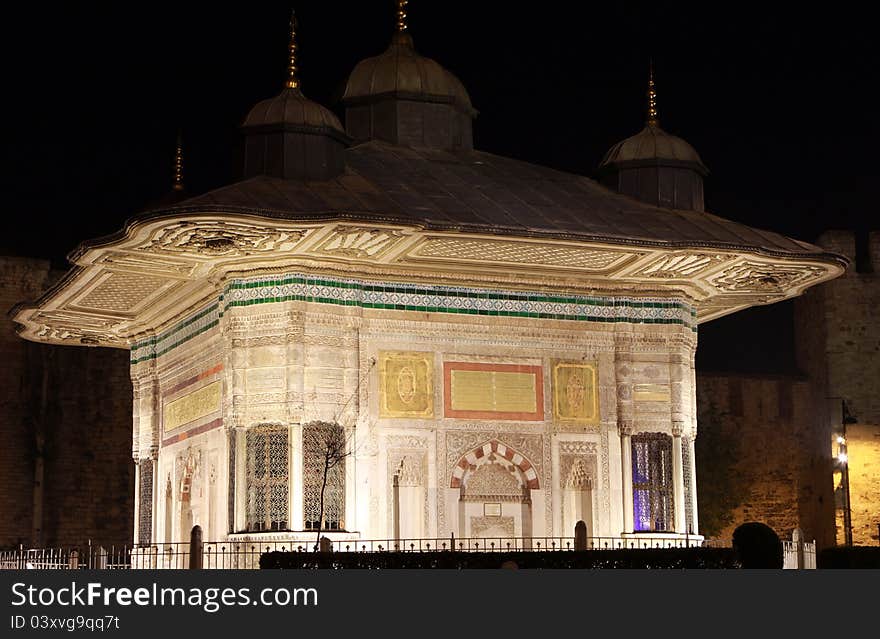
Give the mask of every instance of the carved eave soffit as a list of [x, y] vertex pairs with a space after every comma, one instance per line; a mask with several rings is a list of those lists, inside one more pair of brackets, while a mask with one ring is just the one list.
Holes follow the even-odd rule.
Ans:
[[612, 295], [676, 296], [697, 305], [699, 323], [754, 305], [767, 304], [798, 295], [808, 287], [841, 275], [844, 267], [837, 262], [767, 256], [743, 251], [627, 246], [536, 238], [520, 238], [428, 231], [410, 227], [369, 225], [338, 221], [306, 224], [223, 214], [156, 219], [131, 225], [122, 239], [81, 249], [73, 258], [75, 268], [37, 303], [19, 305], [12, 314], [24, 338], [51, 343], [99, 345], [125, 348], [184, 318], [200, 305], [216, 300], [223, 281], [233, 277], [276, 272], [286, 269], [384, 281], [437, 283], [449, 285]]

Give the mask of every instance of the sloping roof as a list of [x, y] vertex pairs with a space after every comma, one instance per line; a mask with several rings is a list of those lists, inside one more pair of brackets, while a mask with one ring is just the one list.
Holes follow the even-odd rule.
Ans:
[[[430, 149], [414, 149], [373, 141], [346, 149], [346, 172], [330, 181], [304, 182], [261, 176], [238, 182], [184, 201], [172, 207], [141, 214], [136, 219], [189, 211], [220, 211], [299, 220], [346, 219], [366, 222], [410, 225], [433, 230], [457, 230], [501, 235], [536, 236], [631, 245], [731, 248], [781, 256], [811, 257], [838, 262], [837, 256], [815, 246], [773, 232], [756, 229], [703, 212], [661, 209], [611, 191], [589, 178], [479, 151], [452, 152]], [[105, 243], [110, 237], [85, 243], [81, 248]]]

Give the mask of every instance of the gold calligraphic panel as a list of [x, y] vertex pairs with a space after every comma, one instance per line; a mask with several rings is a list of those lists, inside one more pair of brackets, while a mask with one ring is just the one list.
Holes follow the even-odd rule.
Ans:
[[649, 384], [635, 384], [633, 387], [633, 399], [637, 401], [670, 401], [670, 390], [668, 385], [662, 384]]
[[599, 418], [598, 404], [597, 367], [595, 363], [569, 362], [556, 361], [553, 366], [553, 405], [554, 419], [562, 421], [571, 421], [585, 423], [597, 423]]
[[409, 352], [388, 351], [379, 353], [380, 389], [380, 417], [410, 417], [429, 418], [433, 416], [433, 376], [434, 354], [427, 352]]
[[529, 372], [510, 372], [467, 370], [455, 370], [451, 370], [451, 408], [456, 411], [478, 411], [516, 413], [533, 413], [537, 410], [536, 383], [536, 374]]
[[221, 381], [216, 381], [186, 395], [165, 404], [164, 409], [164, 429], [166, 433], [198, 419], [220, 410], [221, 390]]

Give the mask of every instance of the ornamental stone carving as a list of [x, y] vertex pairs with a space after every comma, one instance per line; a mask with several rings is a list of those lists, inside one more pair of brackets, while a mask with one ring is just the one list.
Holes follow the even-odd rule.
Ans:
[[424, 485], [424, 466], [422, 458], [417, 460], [407, 454], [400, 462], [397, 468], [397, 473], [399, 486], [404, 487], [420, 487]]
[[523, 487], [517, 475], [517, 468], [511, 464], [503, 464], [497, 461], [493, 461], [478, 466], [476, 470], [465, 477], [464, 492], [469, 497], [487, 497], [497, 498], [508, 497], [521, 498], [523, 494]]
[[515, 521], [513, 517], [488, 516], [471, 516], [470, 522], [471, 533], [473, 537], [482, 538], [491, 538], [495, 537], [504, 538], [510, 538], [515, 536]]
[[595, 474], [595, 458], [590, 459], [582, 457], [568, 456], [560, 458], [560, 465], [561, 471], [560, 475], [561, 485], [562, 489], [577, 490], [591, 490], [593, 486], [593, 478]]
[[819, 267], [806, 265], [788, 266], [750, 261], [746, 261], [727, 268], [713, 279], [715, 286], [721, 290], [735, 292], [761, 292], [772, 293], [785, 291], [820, 277], [825, 273], [825, 269]]
[[185, 221], [175, 223], [161, 230], [151, 242], [138, 250], [156, 253], [186, 254], [209, 257], [237, 256], [289, 250], [304, 236], [305, 231], [293, 229], [261, 228], [257, 226], [215, 221]]
[[398, 242], [403, 235], [400, 231], [392, 230], [343, 227], [338, 227], [318, 247], [314, 248], [312, 252], [360, 259], [376, 257], [385, 252]]
[[496, 439], [529, 460], [536, 468], [537, 475], [542, 476], [541, 470], [544, 449], [542, 436], [513, 433], [501, 433], [495, 430], [488, 430], [482, 432], [460, 431], [448, 431], [446, 435], [447, 457], [447, 476], [443, 483], [448, 485], [449, 478], [455, 465], [462, 456], [474, 449]]
[[633, 274], [644, 277], [669, 279], [678, 278], [689, 278], [727, 260], [732, 257], [718, 254], [694, 253], [685, 252], [666, 255], [644, 267]]
[[538, 243], [473, 239], [440, 238], [427, 240], [410, 254], [414, 257], [423, 257], [532, 264], [539, 264], [597, 271], [607, 270], [627, 262], [640, 254], [630, 252], [594, 249]]
[[579, 441], [561, 441], [559, 444], [559, 450], [560, 454], [571, 454], [580, 456], [587, 455], [595, 455], [597, 446], [595, 442]]

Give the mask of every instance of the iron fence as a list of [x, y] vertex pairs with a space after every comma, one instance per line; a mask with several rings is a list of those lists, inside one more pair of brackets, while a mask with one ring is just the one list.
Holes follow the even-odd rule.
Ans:
[[783, 540], [783, 569], [816, 569], [816, 546], [815, 541], [801, 543], [802, 549], [798, 548], [798, 542], [794, 541]]
[[[30, 549], [22, 548], [0, 551], [0, 569], [184, 569], [190, 567], [191, 545], [188, 541], [147, 545], [104, 547], [92, 544], [76, 547]], [[575, 550], [574, 537], [490, 538], [452, 538], [360, 540], [331, 541], [324, 549], [334, 552], [360, 553], [389, 552], [506, 552], [529, 551], [563, 552]], [[236, 541], [203, 542], [201, 553], [201, 568], [206, 569], [257, 569], [261, 554], [271, 552], [313, 552], [320, 549], [314, 541]], [[705, 547], [730, 547], [729, 542], [709, 539], [648, 539], [613, 537], [593, 537], [586, 540], [587, 550], [603, 550]]]

